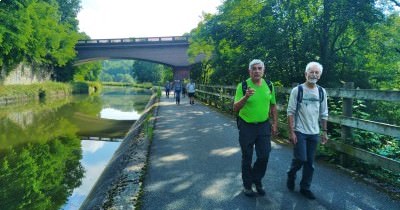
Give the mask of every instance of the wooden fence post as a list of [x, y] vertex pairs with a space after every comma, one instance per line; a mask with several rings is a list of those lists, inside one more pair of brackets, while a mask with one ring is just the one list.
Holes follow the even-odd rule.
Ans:
[[[353, 98], [343, 98], [342, 111], [343, 116], [348, 117], [352, 117]], [[347, 126], [341, 125], [341, 137], [345, 144], [351, 144], [352, 136], [352, 128]], [[347, 158], [348, 160], [347, 155], [342, 154], [340, 157], [341, 161], [341, 164], [345, 166], [348, 165]], [[344, 89], [354, 89], [354, 83], [352, 82], [346, 82], [344, 85]]]

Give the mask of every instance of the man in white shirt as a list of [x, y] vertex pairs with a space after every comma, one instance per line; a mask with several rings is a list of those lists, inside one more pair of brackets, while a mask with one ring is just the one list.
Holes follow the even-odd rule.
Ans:
[[[323, 68], [322, 65], [317, 62], [311, 62], [306, 65], [305, 74], [306, 82], [292, 89], [290, 96], [287, 110], [289, 129], [289, 135], [290, 141], [294, 144], [293, 151], [293, 158], [289, 169], [287, 173], [288, 177], [287, 182], [287, 186], [289, 190], [293, 191], [295, 186], [296, 172], [302, 168], [303, 168], [302, 178], [300, 184], [300, 193], [308, 199], [315, 199], [314, 195], [310, 190], [314, 169], [314, 158], [320, 136], [321, 138], [321, 143], [324, 144], [328, 141], [327, 130], [327, 126], [328, 112], [326, 91], [321, 87], [316, 84], [321, 76]], [[320, 129], [319, 122], [322, 128]]]

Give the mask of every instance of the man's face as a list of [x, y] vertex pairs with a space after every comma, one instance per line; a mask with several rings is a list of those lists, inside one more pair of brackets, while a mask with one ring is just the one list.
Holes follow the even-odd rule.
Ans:
[[250, 70], [249, 68], [249, 73], [252, 80], [256, 80], [256, 81], [261, 79], [263, 77], [264, 73], [264, 69], [261, 64], [254, 64], [251, 68]]
[[319, 79], [320, 79], [321, 73], [318, 67], [314, 65], [315, 66], [311, 66], [309, 70], [306, 72], [305, 73], [306, 81], [313, 84], [316, 84]]

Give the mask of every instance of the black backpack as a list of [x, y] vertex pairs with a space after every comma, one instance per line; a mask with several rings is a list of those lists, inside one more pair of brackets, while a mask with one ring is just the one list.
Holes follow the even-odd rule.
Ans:
[[[299, 112], [301, 101], [302, 103], [303, 95], [303, 89], [302, 85], [299, 85], [297, 86], [298, 90], [297, 99], [295, 115], [295, 125], [297, 124], [298, 110]], [[318, 85], [317, 86], [319, 94], [319, 99], [320, 105], [323, 102], [324, 98], [324, 92], [322, 87]], [[321, 106], [320, 107], [321, 109]]]
[[[301, 102], [302, 102], [303, 96], [303, 89], [302, 85], [298, 85], [297, 87], [298, 89], [297, 100], [296, 111], [299, 107]], [[317, 86], [319, 94], [319, 102], [322, 103], [324, 99], [324, 92], [322, 87], [318, 85]]]

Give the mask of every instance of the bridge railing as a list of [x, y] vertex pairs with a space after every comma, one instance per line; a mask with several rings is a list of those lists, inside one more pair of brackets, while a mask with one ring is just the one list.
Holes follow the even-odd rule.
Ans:
[[189, 38], [189, 36], [166, 36], [164, 37], [149, 37], [129, 38], [108, 39], [98, 39], [84, 40], [80, 40], [79, 39], [78, 44], [101, 44], [120, 43], [139, 43], [144, 44], [149, 43], [162, 43], [175, 42], [173, 43], [180, 42], [188, 42]]
[[[326, 89], [330, 101], [331, 100], [343, 99], [342, 115], [336, 115], [330, 114], [328, 122], [340, 125], [341, 129], [341, 135], [339, 140], [330, 140], [326, 146], [345, 155], [349, 155], [370, 164], [387, 169], [396, 173], [400, 173], [400, 161], [395, 160], [354, 146], [350, 144], [352, 140], [352, 129], [354, 128], [394, 137], [398, 141], [400, 141], [400, 126], [360, 119], [352, 117], [352, 113], [353, 99], [362, 100], [400, 102], [400, 91], [361, 90], [357, 89], [331, 88]], [[197, 85], [196, 93], [196, 97], [202, 101], [217, 108], [229, 113], [234, 114], [233, 109], [233, 105], [234, 95], [236, 90], [236, 86], [203, 85]], [[287, 106], [288, 97], [292, 88], [276, 87], [277, 95], [284, 95], [283, 100], [279, 101], [278, 110], [285, 110]], [[281, 133], [287, 137], [287, 127], [286, 120], [280, 119], [279, 125]], [[341, 158], [345, 162], [345, 157]]]

